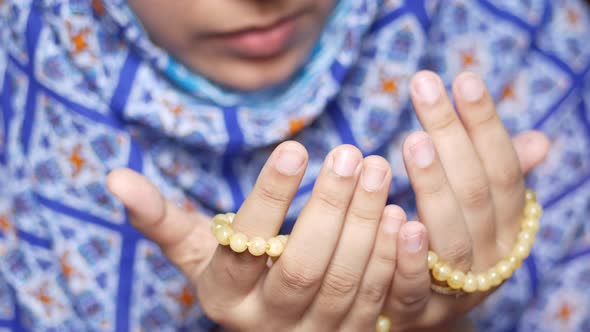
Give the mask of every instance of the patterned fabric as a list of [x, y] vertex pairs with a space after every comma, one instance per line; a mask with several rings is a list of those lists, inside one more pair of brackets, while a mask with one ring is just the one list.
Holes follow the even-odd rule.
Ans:
[[168, 197], [189, 209], [199, 206], [209, 212], [235, 210], [249, 192], [262, 165], [275, 144], [293, 137], [309, 149], [311, 164], [285, 224], [286, 233], [307, 198], [324, 156], [339, 143], [355, 144], [368, 154], [378, 153], [391, 160], [395, 176], [390, 199], [411, 212], [416, 209], [401, 158], [400, 144], [408, 132], [420, 128], [408, 100], [408, 79], [421, 67], [439, 72], [447, 84], [463, 69], [480, 73], [490, 87], [511, 134], [533, 127], [545, 131], [554, 143], [549, 159], [528, 178], [547, 211], [532, 255], [512, 278], [472, 315], [482, 331], [590, 331], [590, 225], [586, 219], [590, 212], [590, 51], [590, 12], [581, 1], [448, 0], [443, 2], [435, 0], [340, 0], [311, 59], [290, 83], [247, 97], [217, 87], [184, 68], [148, 40], [123, 0], [0, 0], [0, 173], [0, 269], [0, 331], [208, 331], [215, 326], [203, 314], [185, 280], [152, 244], [132, 229], [121, 204], [105, 190], [105, 173], [116, 167], [126, 166], [146, 174]]

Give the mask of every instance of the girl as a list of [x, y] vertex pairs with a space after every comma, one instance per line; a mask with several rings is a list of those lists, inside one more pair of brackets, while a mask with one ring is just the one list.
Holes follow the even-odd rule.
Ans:
[[[201, 306], [216, 320], [234, 329], [366, 329], [383, 310], [400, 330], [455, 320], [485, 297], [480, 295], [461, 301], [431, 293], [426, 262], [427, 241], [424, 226], [406, 219], [400, 208], [384, 205], [387, 197], [412, 216], [416, 211], [429, 230], [430, 247], [462, 270], [486, 268], [504, 251], [495, 243], [514, 243], [516, 215], [522, 211], [524, 188], [516, 157], [491, 104], [494, 97], [511, 134], [538, 127], [549, 134], [555, 147], [546, 164], [531, 175], [530, 182], [549, 211], [532, 257], [474, 316], [480, 328], [490, 330], [586, 330], [589, 323], [584, 311], [589, 295], [575, 290], [584, 286], [586, 228], [584, 217], [589, 194], [586, 143], [589, 49], [584, 41], [588, 33], [588, 11], [581, 2], [541, 3], [439, 1], [178, 1], [172, 4], [156, 0], [114, 1], [4, 1], [0, 74], [3, 129], [2, 250], [1, 277], [3, 325], [15, 330], [207, 330], [213, 325], [204, 317], [191, 288], [197, 287]], [[237, 211], [235, 227], [251, 236], [274, 236], [285, 218], [285, 233], [300, 216], [283, 257], [268, 271], [261, 260], [215, 248], [203, 216], [218, 211]], [[530, 132], [514, 140], [523, 172], [539, 163], [548, 148], [544, 138]], [[106, 173], [124, 166], [144, 174], [155, 186], [133, 172], [120, 169], [109, 176], [110, 189], [126, 204], [135, 226], [164, 249], [164, 254], [190, 278], [192, 285], [173, 269], [156, 245], [134, 232], [120, 202], [106, 190]], [[463, 69], [479, 73], [491, 89], [488, 95], [476, 75], [466, 73], [457, 79], [453, 88], [459, 119], [442, 89]], [[368, 288], [372, 284], [392, 286], [388, 298]], [[382, 263], [380, 252], [399, 261], [397, 269]], [[410, 77], [421, 68], [434, 69], [443, 79], [423, 71], [409, 84]], [[275, 144], [291, 137], [304, 145], [284, 143], [268, 158]], [[406, 135], [421, 125], [428, 133], [412, 134], [401, 149]], [[385, 156], [362, 159], [360, 152]], [[267, 158], [258, 184], [253, 184]], [[174, 204], [164, 203], [157, 190]], [[417, 116], [409, 106], [411, 94]]]

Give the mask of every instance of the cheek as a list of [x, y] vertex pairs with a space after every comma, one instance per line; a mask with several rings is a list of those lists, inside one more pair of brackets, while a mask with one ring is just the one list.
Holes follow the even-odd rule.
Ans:
[[309, 36], [314, 36], [316, 39], [320, 35], [327, 21], [337, 2], [337, 0], [317, 0], [315, 4], [316, 8], [315, 14], [313, 18], [315, 20], [309, 25], [309, 29], [313, 29], [313, 31], [308, 31], [311, 35]]
[[328, 17], [336, 5], [337, 1], [338, 0], [317, 0], [316, 3], [320, 12], [321, 12], [324, 18], [324, 19]]
[[160, 46], [166, 49], [173, 50], [183, 43], [184, 37], [183, 31], [186, 31], [187, 13], [190, 13], [193, 9], [192, 1], [184, 0], [167, 1], [163, 0], [128, 0], [129, 5], [141, 23], [151, 39]]

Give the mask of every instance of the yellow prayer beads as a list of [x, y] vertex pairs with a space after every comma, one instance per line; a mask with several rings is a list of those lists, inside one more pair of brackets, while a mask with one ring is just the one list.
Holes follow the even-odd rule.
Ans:
[[[529, 256], [536, 237], [536, 233], [539, 229], [540, 225], [539, 220], [543, 212], [541, 205], [537, 203], [536, 194], [531, 190], [527, 190], [525, 198], [526, 202], [521, 229], [517, 241], [510, 254], [487, 271], [482, 273], [464, 272], [452, 269], [447, 263], [440, 261], [438, 256], [433, 252], [429, 250], [428, 257], [428, 266], [431, 271], [433, 279], [441, 283], [446, 283], [451, 290], [459, 290], [469, 294], [478, 291], [486, 291], [501, 284], [506, 280], [512, 276], [513, 272], [521, 266], [523, 260]], [[433, 290], [442, 288], [437, 285]], [[443, 292], [446, 294], [451, 292]]]
[[235, 215], [234, 213], [227, 213], [225, 214], [220, 214], [215, 216], [211, 225], [211, 231], [220, 245], [227, 246], [233, 251], [237, 253], [242, 253], [247, 251], [254, 256], [261, 256], [266, 254], [270, 257], [275, 258], [279, 257], [283, 252], [288, 240], [288, 235], [280, 235], [266, 240], [260, 237], [256, 237], [249, 239], [244, 233], [235, 232], [232, 226]]

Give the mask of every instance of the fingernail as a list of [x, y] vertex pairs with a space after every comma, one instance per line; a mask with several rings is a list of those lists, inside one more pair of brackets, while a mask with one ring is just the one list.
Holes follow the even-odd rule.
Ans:
[[484, 93], [484, 89], [483, 82], [479, 78], [472, 74], [470, 74], [465, 76], [462, 80], [459, 85], [459, 90], [464, 100], [471, 103], [479, 101], [483, 97]]
[[413, 161], [416, 166], [422, 169], [429, 167], [433, 163], [435, 155], [434, 147], [431, 140], [427, 135], [423, 139], [412, 145], [409, 149], [410, 154]]
[[285, 148], [279, 152], [277, 160], [275, 166], [278, 172], [284, 175], [289, 176], [293, 176], [299, 173], [305, 161], [305, 158], [301, 151], [291, 148]]
[[361, 178], [361, 182], [364, 189], [369, 192], [375, 192], [379, 190], [383, 187], [385, 181], [385, 177], [387, 173], [387, 169], [377, 165], [369, 164], [365, 164]]
[[384, 233], [389, 234], [394, 234], [398, 233], [401, 225], [401, 220], [398, 219], [392, 216], [386, 216], [388, 215], [384, 216], [384, 217], [382, 229]]
[[412, 81], [411, 91], [415, 98], [416, 98], [421, 102], [428, 105], [434, 105], [439, 99], [441, 95], [441, 90], [440, 86], [439, 81], [432, 73], [422, 73]]
[[353, 176], [359, 165], [360, 161], [358, 155], [348, 150], [343, 149], [336, 152], [334, 156], [333, 171], [338, 175], [344, 177], [348, 177]]
[[418, 232], [409, 234], [404, 234], [404, 236], [402, 236], [405, 250], [410, 253], [414, 253], [419, 252], [422, 248], [424, 240], [424, 236], [423, 232], [419, 231]]

